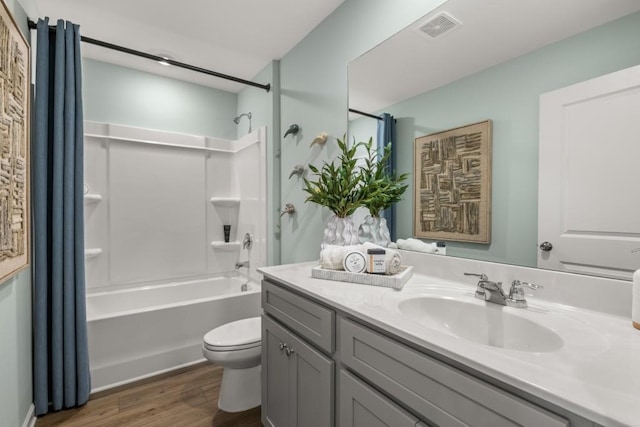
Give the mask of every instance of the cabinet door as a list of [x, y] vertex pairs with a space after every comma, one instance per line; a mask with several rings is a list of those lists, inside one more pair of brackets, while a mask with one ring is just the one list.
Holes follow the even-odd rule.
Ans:
[[415, 427], [419, 420], [364, 383], [345, 371], [340, 371], [340, 427]]
[[291, 419], [289, 425], [301, 427], [330, 427], [334, 425], [334, 362], [317, 351], [290, 333], [288, 344], [291, 352], [289, 377], [291, 397]]
[[295, 424], [289, 424], [290, 416], [289, 384], [290, 360], [282, 346], [288, 342], [289, 336], [287, 331], [269, 318], [263, 315], [262, 320], [262, 406], [261, 410], [262, 424], [268, 427], [280, 427], [295, 426]]

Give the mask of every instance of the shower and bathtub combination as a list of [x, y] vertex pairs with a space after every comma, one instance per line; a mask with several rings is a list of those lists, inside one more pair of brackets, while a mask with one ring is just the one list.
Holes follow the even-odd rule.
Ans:
[[[204, 360], [202, 353], [203, 336], [212, 329], [233, 321], [260, 315], [260, 287], [255, 268], [266, 265], [266, 170], [265, 129], [261, 128], [236, 141], [180, 134], [85, 121], [85, 238], [88, 330], [92, 392], [99, 391]], [[253, 243], [250, 250], [242, 246], [248, 235]]]

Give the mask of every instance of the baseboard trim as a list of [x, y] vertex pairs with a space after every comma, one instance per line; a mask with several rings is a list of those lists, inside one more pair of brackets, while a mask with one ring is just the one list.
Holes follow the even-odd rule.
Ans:
[[22, 427], [34, 427], [37, 419], [35, 415], [35, 407], [33, 403], [30, 406], [28, 411], [23, 422]]

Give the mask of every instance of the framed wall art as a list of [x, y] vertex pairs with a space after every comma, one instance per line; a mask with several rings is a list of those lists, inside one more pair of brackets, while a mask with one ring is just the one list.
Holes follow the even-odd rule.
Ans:
[[29, 46], [3, 1], [0, 10], [0, 281], [4, 281], [28, 265], [30, 252], [29, 243], [29, 177], [30, 81], [29, 77], [30, 67], [29, 63], [30, 59]]
[[414, 148], [414, 236], [420, 238], [434, 240], [444, 240], [481, 243], [491, 243], [491, 167], [492, 121], [484, 121], [416, 138]]

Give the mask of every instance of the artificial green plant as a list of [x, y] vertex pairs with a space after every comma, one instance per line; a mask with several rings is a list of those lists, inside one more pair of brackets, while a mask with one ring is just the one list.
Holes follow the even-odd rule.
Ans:
[[353, 214], [357, 208], [363, 205], [363, 201], [367, 196], [367, 189], [361, 185], [362, 181], [361, 174], [357, 166], [357, 149], [363, 143], [358, 143], [348, 148], [346, 141], [337, 139], [337, 143], [341, 153], [336, 160], [329, 163], [324, 163], [320, 169], [311, 164], [307, 165], [317, 178], [316, 182], [304, 179], [305, 186], [303, 190], [309, 194], [305, 201], [310, 201], [326, 207], [332, 211], [336, 216], [343, 218]]
[[385, 146], [380, 157], [377, 149], [373, 147], [373, 141], [371, 137], [367, 143], [362, 143], [367, 151], [367, 155], [364, 166], [362, 166], [360, 170], [362, 185], [368, 189], [368, 195], [363, 201], [363, 206], [368, 208], [371, 216], [376, 217], [380, 216], [380, 213], [402, 199], [402, 195], [409, 186], [403, 182], [409, 177], [407, 173], [397, 175], [395, 171], [389, 170], [387, 162], [391, 155], [392, 148], [390, 143]]
[[[368, 208], [372, 216], [379, 216], [380, 212], [400, 200], [402, 195], [408, 186], [402, 183], [407, 179], [408, 174], [397, 175], [386, 167], [387, 161], [391, 155], [391, 144], [386, 145], [379, 159], [378, 152], [373, 146], [373, 141], [371, 137], [368, 142], [358, 142], [349, 147], [345, 141], [338, 139], [337, 143], [341, 153], [336, 160], [325, 164], [319, 169], [311, 164], [307, 165], [317, 179], [315, 181], [304, 179], [305, 186], [303, 189], [308, 195], [304, 202], [310, 201], [326, 207], [339, 217], [345, 217], [354, 213], [357, 208], [363, 206]], [[359, 147], [365, 147], [366, 153], [363, 165], [358, 165], [359, 161], [357, 154]]]

